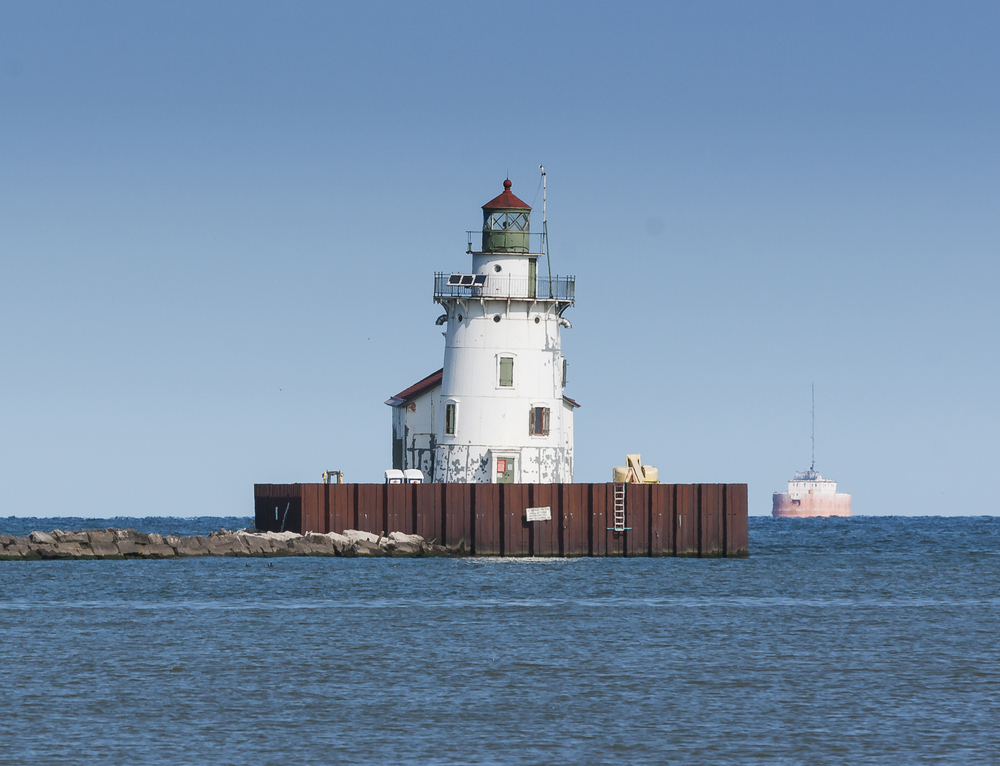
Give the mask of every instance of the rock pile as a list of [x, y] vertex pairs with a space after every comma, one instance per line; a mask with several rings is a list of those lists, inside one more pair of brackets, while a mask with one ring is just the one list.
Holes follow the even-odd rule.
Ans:
[[308, 534], [261, 532], [246, 529], [237, 531], [219, 530], [206, 536], [180, 537], [138, 532], [133, 529], [106, 529], [100, 530], [33, 532], [26, 538], [0, 535], [0, 560], [166, 558], [206, 556], [272, 557], [279, 556], [385, 556], [412, 557], [458, 555], [458, 552], [427, 541], [421, 536], [393, 532], [387, 535], [377, 535], [356, 530], [346, 530], [341, 534]]

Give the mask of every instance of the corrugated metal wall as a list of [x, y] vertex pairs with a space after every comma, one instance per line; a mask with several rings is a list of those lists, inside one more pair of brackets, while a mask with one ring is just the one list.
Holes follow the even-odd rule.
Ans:
[[287, 530], [297, 532], [304, 528], [312, 528], [303, 524], [301, 513], [302, 505], [302, 487], [316, 485], [282, 485], [258, 484], [254, 486], [255, 494], [255, 524], [258, 529], [270, 531], [282, 531]]
[[[379, 534], [395, 531], [418, 534], [429, 540], [475, 555], [508, 556], [646, 556], [738, 557], [748, 555], [747, 485], [743, 484], [684, 484], [626, 485], [626, 532], [614, 532], [611, 528], [613, 496], [612, 484], [431, 484], [409, 485], [360, 484], [305, 484], [281, 485], [255, 484], [255, 524], [261, 530], [307, 532], [339, 532], [351, 528]], [[526, 522], [525, 508], [550, 506], [551, 521]]]

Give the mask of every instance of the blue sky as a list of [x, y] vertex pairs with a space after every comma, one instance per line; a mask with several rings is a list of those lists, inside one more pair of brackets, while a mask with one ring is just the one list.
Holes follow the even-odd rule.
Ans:
[[576, 480], [605, 482], [627, 452], [639, 452], [669, 482], [748, 482], [751, 514], [770, 513], [770, 497], [810, 461], [810, 383], [816, 385], [817, 468], [853, 495], [856, 514], [998, 514], [998, 310], [1000, 6], [993, 3], [377, 3], [37, 3], [0, 4], [0, 515], [250, 515], [253, 482], [317, 482], [323, 469], [344, 469], [348, 481], [378, 481], [391, 460], [388, 397], [441, 366], [444, 346], [431, 297], [433, 272], [466, 269], [465, 237], [508, 173], [520, 198], [540, 208], [538, 164], [548, 168], [552, 272], [577, 276], [577, 301], [564, 340], [572, 396], [584, 404], [576, 419]]

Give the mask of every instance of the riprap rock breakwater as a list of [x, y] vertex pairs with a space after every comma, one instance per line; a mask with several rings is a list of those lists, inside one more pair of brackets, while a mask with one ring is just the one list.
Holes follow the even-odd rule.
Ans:
[[251, 557], [309, 556], [386, 556], [411, 557], [460, 555], [459, 551], [426, 541], [423, 537], [395, 532], [384, 535], [349, 529], [340, 534], [336, 533], [302, 535], [291, 532], [259, 532], [252, 530], [219, 530], [203, 536], [183, 537], [139, 532], [133, 529], [110, 528], [73, 531], [54, 530], [50, 532], [34, 531], [27, 537], [0, 536], [0, 560], [105, 559], [157, 559], [211, 556]]

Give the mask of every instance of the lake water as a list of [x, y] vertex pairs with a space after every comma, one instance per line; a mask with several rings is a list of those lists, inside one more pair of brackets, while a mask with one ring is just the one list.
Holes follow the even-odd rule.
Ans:
[[[0, 562], [0, 764], [315, 764], [419, 761], [430, 763], [998, 763], [1000, 750], [1000, 517], [858, 518], [826, 520], [751, 519], [749, 560], [619, 559], [533, 560], [497, 559], [226, 559]], [[251, 519], [8, 519], [0, 519], [0, 533], [115, 526], [187, 535], [249, 525]]]

